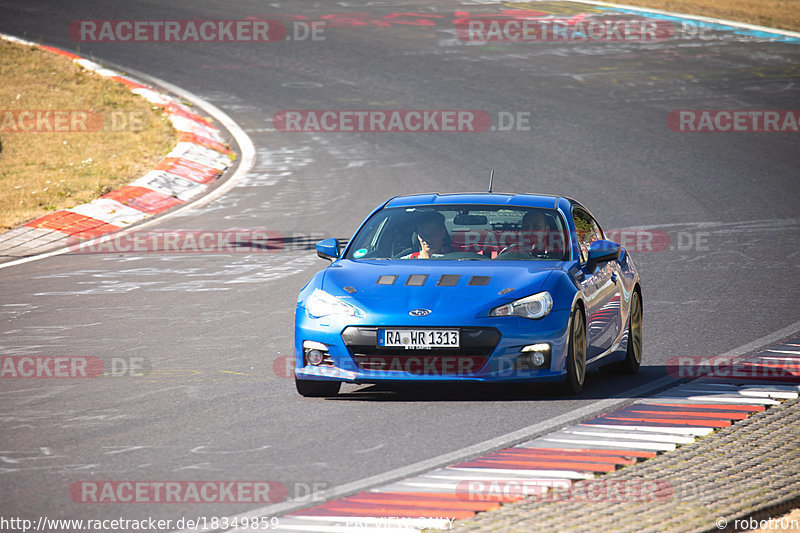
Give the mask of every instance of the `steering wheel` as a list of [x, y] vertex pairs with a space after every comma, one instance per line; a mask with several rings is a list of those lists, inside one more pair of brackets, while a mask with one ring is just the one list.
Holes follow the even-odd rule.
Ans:
[[391, 255], [392, 259], [402, 258], [410, 254], [414, 251], [411, 247], [406, 247], [398, 243], [394, 243]]
[[501, 250], [497, 256], [497, 258], [505, 254], [517, 253], [522, 254], [528, 254], [534, 258], [550, 258], [550, 253], [546, 251], [534, 251], [532, 245], [529, 249], [525, 250], [522, 245], [518, 244], [513, 244], [508, 246]]

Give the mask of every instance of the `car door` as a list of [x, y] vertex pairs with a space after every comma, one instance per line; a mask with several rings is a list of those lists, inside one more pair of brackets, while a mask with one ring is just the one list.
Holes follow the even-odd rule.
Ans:
[[621, 323], [619, 266], [616, 261], [601, 262], [591, 273], [585, 269], [590, 243], [604, 238], [602, 230], [593, 217], [585, 210], [577, 206], [572, 210], [579, 248], [581, 264], [584, 268], [584, 277], [580, 284], [585, 295], [587, 334], [587, 361], [590, 361], [611, 348], [620, 333]]

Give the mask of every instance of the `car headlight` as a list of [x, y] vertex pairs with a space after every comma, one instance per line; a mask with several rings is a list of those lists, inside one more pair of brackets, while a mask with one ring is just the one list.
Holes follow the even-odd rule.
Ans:
[[352, 305], [320, 289], [315, 289], [308, 298], [305, 305], [308, 312], [313, 317], [318, 318], [330, 315], [357, 316], [363, 316], [359, 309]]
[[553, 303], [551, 295], [546, 291], [535, 294], [495, 308], [491, 310], [490, 316], [520, 316], [525, 318], [538, 319], [544, 317], [551, 311]]

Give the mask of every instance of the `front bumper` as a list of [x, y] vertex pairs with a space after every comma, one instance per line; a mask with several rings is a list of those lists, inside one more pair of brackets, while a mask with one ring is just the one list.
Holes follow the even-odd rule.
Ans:
[[[304, 308], [297, 306], [295, 320], [295, 375], [297, 379], [367, 383], [432, 381], [439, 382], [519, 382], [530, 381], [553, 382], [564, 381], [570, 310], [553, 311], [547, 316], [537, 321], [514, 316], [474, 318], [468, 324], [443, 321], [420, 323], [394, 323], [387, 325], [377, 325], [366, 319], [329, 317], [315, 318], [308, 315]], [[422, 350], [377, 347], [377, 329], [385, 327], [412, 328], [458, 328], [461, 333], [461, 347], [457, 349], [438, 348]], [[535, 369], [525, 363], [527, 355], [522, 349], [533, 344], [546, 344], [550, 346], [549, 359], [545, 365]], [[309, 365], [304, 358], [303, 341], [312, 341], [323, 344], [328, 348], [324, 364], [317, 366]]]

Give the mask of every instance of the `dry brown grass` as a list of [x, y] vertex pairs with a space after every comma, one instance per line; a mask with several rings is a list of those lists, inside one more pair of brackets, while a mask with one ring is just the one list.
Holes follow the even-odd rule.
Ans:
[[[72, 110], [89, 113], [89, 117], [104, 116], [104, 128], [100, 131], [72, 131], [50, 132], [13, 132], [8, 122], [0, 130], [0, 233], [54, 210], [72, 207], [94, 199], [141, 176], [159, 162], [177, 141], [176, 133], [160, 111], [122, 85], [80, 68], [67, 58], [34, 48], [0, 40], [0, 124], [10, 116], [8, 111]], [[108, 129], [112, 115], [117, 119], [117, 127]], [[91, 118], [85, 124], [90, 127], [95, 123]]]
[[614, 3], [643, 7], [647, 7], [687, 14], [692, 14], [726, 19], [753, 24], [796, 31], [800, 31], [800, 0], [627, 0], [607, 0]]

